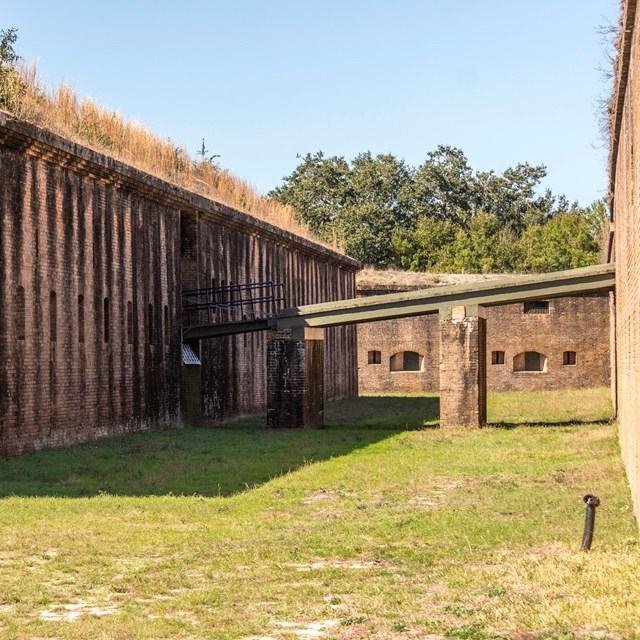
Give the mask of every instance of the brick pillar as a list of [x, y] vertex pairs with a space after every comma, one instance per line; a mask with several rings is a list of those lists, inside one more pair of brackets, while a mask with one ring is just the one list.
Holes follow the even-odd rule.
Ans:
[[290, 332], [278, 332], [268, 339], [267, 346], [267, 426], [274, 428], [319, 428], [324, 426], [324, 386], [323, 382], [324, 364], [324, 331], [320, 329], [301, 329]]
[[440, 309], [440, 426], [444, 428], [451, 427], [480, 427], [486, 423], [486, 321], [483, 307], [475, 305]]

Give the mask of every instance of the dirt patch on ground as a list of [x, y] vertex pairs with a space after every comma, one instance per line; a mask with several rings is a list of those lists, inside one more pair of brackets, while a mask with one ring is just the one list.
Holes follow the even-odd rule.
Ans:
[[47, 609], [40, 612], [39, 618], [48, 621], [61, 621], [72, 622], [83, 616], [101, 617], [111, 615], [118, 613], [119, 609], [117, 605], [106, 602], [93, 602], [79, 601], [79, 602], [60, 605], [53, 605]]
[[305, 622], [301, 623], [297, 622], [277, 621], [272, 624], [277, 628], [268, 635], [250, 636], [246, 637], [242, 640], [275, 640], [283, 634], [294, 634], [300, 638], [320, 638], [325, 637], [330, 630], [340, 624], [340, 621], [331, 619], [317, 622]]
[[343, 492], [338, 490], [322, 489], [318, 489], [304, 498], [302, 502], [305, 505], [311, 505], [321, 503], [332, 503], [339, 502], [347, 498], [352, 499], [358, 496], [355, 492]]
[[323, 560], [310, 563], [293, 563], [285, 565], [300, 571], [308, 571], [337, 568], [342, 569], [353, 569], [355, 570], [370, 569], [391, 568], [389, 564], [377, 560], [373, 561], [364, 561], [360, 562], [354, 561], [332, 560]]

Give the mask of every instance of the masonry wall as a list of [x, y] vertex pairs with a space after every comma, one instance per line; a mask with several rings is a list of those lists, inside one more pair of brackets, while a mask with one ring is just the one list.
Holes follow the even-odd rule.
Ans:
[[[355, 297], [354, 268], [346, 269], [337, 262], [323, 261], [312, 255], [241, 231], [222, 227], [204, 214], [201, 218], [199, 243], [200, 247], [199, 286], [271, 281], [285, 283], [285, 302], [282, 306], [289, 307]], [[266, 381], [267, 334], [262, 332], [203, 341], [201, 347], [203, 374], [204, 417], [221, 419], [239, 415], [265, 412], [267, 396]], [[325, 340], [325, 395], [327, 399], [357, 395], [356, 333], [355, 326], [327, 329]], [[234, 319], [228, 313], [226, 319]]]
[[640, 78], [638, 71], [640, 60], [638, 15], [635, 1], [626, 0], [623, 5], [622, 36], [618, 57], [616, 81], [612, 110], [614, 115], [610, 161], [610, 191], [612, 198], [612, 216], [615, 227], [614, 254], [608, 257], [616, 263], [615, 330], [618, 417], [621, 450], [633, 496], [636, 516], [640, 519], [640, 221], [638, 184], [640, 177], [636, 149], [640, 148]]
[[[5, 146], [0, 147], [0, 402], [0, 453], [4, 454], [60, 445], [109, 435], [167, 425], [179, 419], [180, 328], [177, 313], [180, 301], [178, 284], [179, 254], [174, 238], [179, 234], [179, 218], [175, 211], [63, 167]], [[163, 327], [164, 307], [168, 307], [168, 324]]]
[[[33, 126], [17, 122], [0, 112], [0, 454], [9, 454], [89, 440], [109, 435], [181, 425], [183, 420], [181, 401], [181, 287], [269, 280], [286, 283], [287, 306], [354, 296], [357, 262], [202, 197], [190, 193]], [[248, 334], [230, 338], [211, 339], [202, 343], [203, 416], [215, 420], [266, 411], [266, 335]], [[355, 328], [349, 327], [327, 331], [325, 365], [327, 398], [357, 394]]]
[[[549, 300], [549, 314], [525, 314], [523, 303], [486, 308], [487, 344], [487, 387], [489, 391], [516, 391], [549, 390], [578, 387], [605, 386], [610, 383], [609, 304], [608, 293]], [[362, 324], [358, 326], [358, 369], [360, 393], [403, 392], [438, 392], [440, 387], [439, 372], [440, 353], [438, 316], [427, 316]], [[390, 371], [390, 358], [401, 351], [415, 351], [423, 357], [422, 371]], [[546, 370], [542, 372], [514, 371], [514, 358], [527, 351], [536, 351], [546, 356]], [[576, 351], [576, 365], [563, 365], [564, 351]], [[369, 364], [368, 353], [374, 350], [381, 351], [381, 364]], [[504, 364], [492, 364], [492, 351], [504, 351]], [[389, 292], [376, 288], [375, 293]]]

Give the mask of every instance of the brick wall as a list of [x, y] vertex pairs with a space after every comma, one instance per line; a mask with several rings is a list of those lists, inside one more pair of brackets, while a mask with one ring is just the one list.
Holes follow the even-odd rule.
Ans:
[[[180, 328], [177, 312], [179, 308], [179, 255], [173, 238], [180, 233], [177, 212], [112, 186], [6, 147], [0, 147], [1, 204], [0, 289], [0, 451], [5, 454], [68, 443], [167, 424], [179, 419]], [[16, 290], [24, 288], [25, 328], [24, 340], [16, 334]], [[162, 326], [164, 305], [169, 309], [169, 327]], [[130, 304], [132, 326], [126, 326]], [[153, 332], [153, 344], [149, 340], [150, 324]], [[163, 337], [168, 329], [168, 346]]]
[[[181, 424], [181, 286], [209, 286], [214, 277], [218, 284], [268, 279], [287, 284], [287, 304], [307, 303], [354, 296], [357, 262], [222, 205], [183, 190], [36, 127], [19, 123], [0, 111], [0, 455], [89, 440], [104, 436]], [[266, 340], [264, 335], [250, 334], [202, 343], [204, 416], [217, 420], [266, 409]], [[357, 391], [355, 329], [350, 327], [326, 331], [327, 397], [355, 395]]]
[[635, 151], [640, 146], [640, 77], [637, 72], [640, 61], [638, 14], [635, 1], [626, 0], [623, 5], [622, 37], [619, 50], [613, 108], [612, 144], [610, 158], [610, 193], [612, 197], [612, 218], [615, 225], [614, 253], [616, 268], [615, 317], [615, 333], [618, 417], [621, 449], [633, 496], [636, 516], [640, 519], [640, 221], [638, 184], [639, 176], [638, 160]]
[[[489, 391], [526, 391], [591, 386], [604, 386], [610, 384], [609, 303], [608, 293], [549, 300], [549, 314], [525, 314], [522, 303], [486, 308], [487, 336], [487, 386]], [[432, 315], [358, 325], [358, 371], [359, 389], [361, 393], [398, 392], [438, 392], [440, 383], [439, 378], [440, 346], [438, 316]], [[390, 358], [401, 351], [415, 351], [423, 357], [423, 366], [420, 372], [390, 371]], [[536, 351], [546, 356], [547, 363], [545, 372], [514, 372], [514, 358], [527, 351]], [[576, 365], [563, 365], [564, 351], [576, 351]], [[374, 350], [381, 351], [381, 364], [368, 364], [368, 352]], [[504, 365], [492, 364], [492, 351], [504, 351]], [[380, 288], [360, 291], [360, 295], [388, 293], [389, 289]]]
[[[200, 287], [234, 283], [272, 281], [285, 283], [285, 306], [295, 306], [355, 297], [355, 281], [353, 269], [347, 270], [337, 262], [322, 261], [310, 254], [300, 251], [293, 251], [285, 245], [262, 239], [238, 230], [224, 228], [206, 216], [202, 216], [200, 228]], [[264, 412], [266, 408], [266, 333], [254, 333], [202, 342], [201, 351], [203, 374], [204, 416], [217, 419], [237, 415]], [[326, 330], [325, 347], [325, 396], [329, 398], [353, 396], [357, 394], [356, 361], [356, 331], [354, 327], [338, 327]]]

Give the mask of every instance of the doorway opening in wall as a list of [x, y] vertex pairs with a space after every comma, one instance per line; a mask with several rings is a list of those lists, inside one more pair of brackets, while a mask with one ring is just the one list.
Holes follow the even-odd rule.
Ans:
[[416, 372], [422, 370], [423, 358], [419, 353], [412, 351], [403, 351], [405, 352], [400, 352], [393, 355], [390, 360], [390, 371], [412, 371]]
[[545, 355], [535, 351], [528, 351], [519, 354], [514, 357], [513, 368], [514, 372], [546, 372], [547, 366], [547, 359]]

